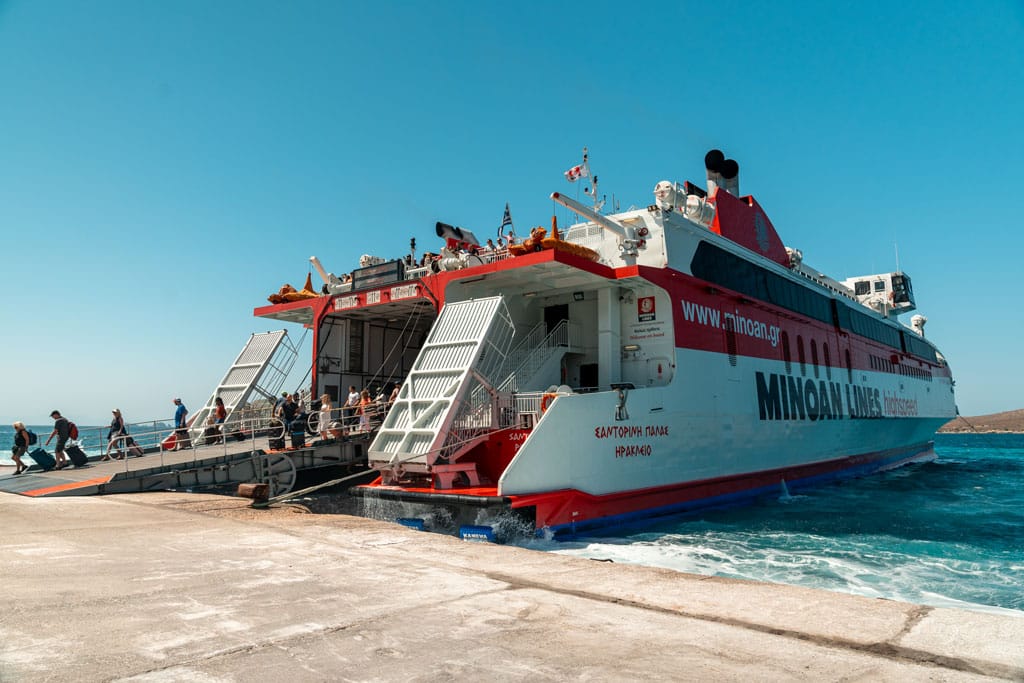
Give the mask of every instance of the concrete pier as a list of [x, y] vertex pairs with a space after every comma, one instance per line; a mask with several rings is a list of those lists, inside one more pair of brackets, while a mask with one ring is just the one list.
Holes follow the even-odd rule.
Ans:
[[1024, 618], [925, 607], [800, 588], [688, 575], [666, 570], [598, 562], [509, 547], [467, 542], [361, 518], [305, 514], [297, 507], [252, 511], [244, 500], [204, 495], [149, 493], [102, 497], [37, 499], [9, 495], [0, 498], [0, 576], [5, 601], [0, 616], [0, 681], [207, 681], [660, 680], [806, 680], [937, 681], [1024, 680]]

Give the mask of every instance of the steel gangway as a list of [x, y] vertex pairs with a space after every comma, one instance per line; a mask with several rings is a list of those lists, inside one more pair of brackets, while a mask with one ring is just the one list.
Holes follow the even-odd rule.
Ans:
[[515, 326], [502, 297], [498, 296], [446, 304], [439, 315], [400, 390], [398, 398], [389, 412], [370, 447], [368, 456], [371, 466], [381, 471], [385, 481], [397, 478], [407, 471], [449, 476], [463, 470], [472, 477], [473, 466], [451, 462], [453, 453], [477, 435], [493, 431], [499, 423], [499, 411], [495, 386], [505, 378], [501, 375], [515, 332]]
[[273, 405], [280, 390], [292, 369], [298, 355], [298, 348], [291, 340], [286, 329], [252, 334], [211, 395], [203, 407], [194, 413], [190, 421], [190, 432], [193, 440], [201, 438], [211, 416], [216, 410], [215, 402], [218, 397], [223, 400], [227, 413], [225, 432], [232, 432], [232, 426], [240, 417], [247, 418], [252, 417], [253, 403], [262, 399], [265, 404]]

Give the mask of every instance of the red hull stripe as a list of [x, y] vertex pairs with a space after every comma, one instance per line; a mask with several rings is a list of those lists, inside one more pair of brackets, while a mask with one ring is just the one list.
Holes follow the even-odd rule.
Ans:
[[865, 475], [886, 468], [905, 464], [931, 452], [933, 443], [929, 442], [908, 447], [840, 458], [823, 462], [727, 477], [688, 482], [676, 485], [597, 496], [574, 490], [568, 490], [520, 496], [510, 496], [513, 508], [536, 506], [536, 528], [547, 527], [555, 531], [575, 531], [624, 523], [634, 518], [676, 513], [694, 509], [728, 505], [779, 490], [783, 479], [791, 490], [838, 479]]

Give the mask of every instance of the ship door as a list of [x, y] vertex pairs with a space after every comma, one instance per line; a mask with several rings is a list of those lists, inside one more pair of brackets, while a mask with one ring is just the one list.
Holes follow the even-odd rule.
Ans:
[[585, 364], [581, 364], [579, 368], [580, 376], [580, 388], [586, 390], [596, 390], [599, 385], [599, 367], [597, 363], [589, 363]]
[[544, 318], [546, 333], [550, 334], [562, 320], [569, 320], [569, 308], [567, 304], [549, 306], [544, 308]]

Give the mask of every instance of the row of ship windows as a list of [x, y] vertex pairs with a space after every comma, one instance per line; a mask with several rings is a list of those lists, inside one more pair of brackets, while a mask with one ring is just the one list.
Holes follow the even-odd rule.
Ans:
[[[931, 371], [891, 362], [892, 361], [869, 353], [871, 369], [913, 377], [931, 382], [933, 378]], [[786, 372], [792, 373], [792, 358], [788, 333], [783, 330], [780, 340]], [[807, 356], [805, 352], [805, 344], [802, 335], [797, 335], [796, 341], [797, 357], [800, 367], [801, 376], [807, 376]], [[810, 361], [815, 379], [820, 377], [818, 345], [815, 339], [809, 341]], [[832, 380], [832, 367], [830, 350], [827, 342], [821, 344], [821, 352], [827, 380]], [[845, 363], [848, 381], [852, 383], [852, 365], [850, 352], [847, 348], [845, 352]]]
[[931, 363], [939, 363], [934, 347], [912, 333], [905, 333], [897, 327], [851, 307], [846, 301], [841, 301], [780, 276], [708, 242], [701, 241], [690, 264], [694, 276], [762, 301], [796, 312], [808, 318], [834, 326], [841, 331], [849, 331], [900, 351], [920, 357]]
[[869, 355], [871, 368], [873, 369], [913, 377], [927, 381], [932, 382], [933, 376], [930, 370], [903, 365], [904, 364], [894, 363], [888, 359], [873, 355]]

